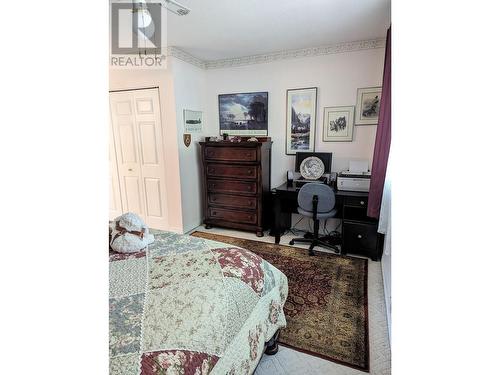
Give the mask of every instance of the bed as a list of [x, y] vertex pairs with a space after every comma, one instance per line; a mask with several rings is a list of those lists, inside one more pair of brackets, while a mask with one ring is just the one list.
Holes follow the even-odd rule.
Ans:
[[132, 254], [121, 254], [110, 251], [109, 318], [109, 340], [110, 374], [117, 375], [182, 374], [186, 375], [223, 374], [252, 374], [264, 351], [276, 352], [277, 348], [276, 336], [286, 324], [283, 308], [288, 292], [287, 277], [273, 266], [248, 250], [215, 241], [167, 232], [154, 232], [155, 240], [147, 250]]

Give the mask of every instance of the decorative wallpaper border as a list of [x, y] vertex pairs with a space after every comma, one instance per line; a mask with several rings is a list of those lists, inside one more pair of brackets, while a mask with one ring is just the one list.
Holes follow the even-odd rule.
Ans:
[[198, 67], [202, 69], [207, 69], [207, 65], [206, 61], [200, 59], [193, 56], [188, 53], [177, 47], [169, 47], [171, 46], [167, 47], [167, 56], [169, 56], [174, 57], [191, 64]]
[[167, 47], [167, 56], [172, 56], [203, 69], [216, 69], [265, 63], [288, 59], [326, 55], [364, 50], [370, 49], [385, 48], [385, 38], [378, 38], [376, 39], [340, 43], [333, 45], [306, 48], [302, 49], [288, 50], [279, 51], [267, 54], [263, 54], [232, 58], [205, 61], [195, 57], [177, 47]]

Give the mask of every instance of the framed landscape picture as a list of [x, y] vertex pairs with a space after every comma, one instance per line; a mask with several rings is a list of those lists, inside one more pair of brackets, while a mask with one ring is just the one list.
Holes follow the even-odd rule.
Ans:
[[219, 95], [219, 116], [220, 134], [227, 133], [228, 135], [249, 136], [267, 136], [268, 132], [268, 92], [254, 92], [251, 93], [223, 94]]
[[382, 88], [380, 87], [373, 87], [369, 88], [359, 88], [357, 94], [356, 116], [355, 125], [374, 125], [378, 124], [378, 120], [380, 108], [380, 103]]
[[335, 107], [324, 107], [323, 130], [323, 141], [327, 142], [344, 141], [353, 141], [354, 106], [337, 106]]
[[312, 88], [292, 89], [287, 90], [286, 136], [286, 155], [294, 155], [298, 151], [308, 152], [313, 152], [315, 145], [316, 110], [317, 96], [317, 87]]

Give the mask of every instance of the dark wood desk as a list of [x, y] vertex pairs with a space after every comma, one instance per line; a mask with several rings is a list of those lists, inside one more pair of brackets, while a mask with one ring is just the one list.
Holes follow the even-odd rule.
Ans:
[[[377, 232], [378, 224], [378, 220], [366, 216], [366, 210], [368, 199], [368, 193], [364, 192], [355, 192], [334, 190], [336, 201], [335, 207], [338, 211], [336, 218], [342, 219], [342, 254], [354, 254], [366, 256], [374, 260], [380, 260], [382, 253], [384, 236]], [[299, 189], [294, 185], [290, 187], [285, 183], [272, 190], [274, 210], [274, 224], [270, 235], [275, 235], [275, 243], [279, 245], [282, 232], [291, 227], [291, 213], [297, 213], [297, 198]]]

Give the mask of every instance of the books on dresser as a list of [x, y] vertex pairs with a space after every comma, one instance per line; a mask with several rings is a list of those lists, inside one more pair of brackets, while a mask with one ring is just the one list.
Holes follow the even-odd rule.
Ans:
[[241, 142], [220, 141], [214, 142], [207, 140], [201, 142], [202, 172], [204, 183], [204, 223], [206, 227], [216, 226], [254, 231], [258, 237], [263, 236], [263, 231], [269, 227], [269, 219], [271, 215], [270, 177], [271, 169], [271, 152], [272, 142], [269, 137], [259, 137], [258, 142], [252, 141], [247, 141], [247, 137], [243, 137]]

